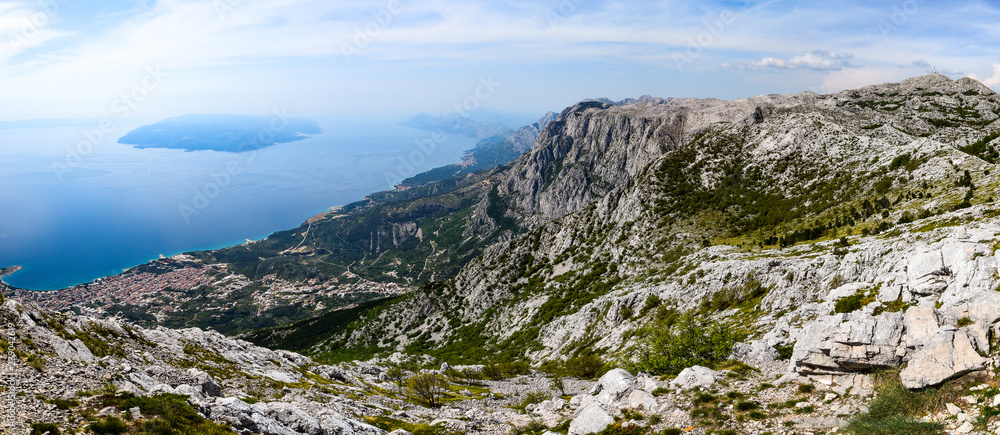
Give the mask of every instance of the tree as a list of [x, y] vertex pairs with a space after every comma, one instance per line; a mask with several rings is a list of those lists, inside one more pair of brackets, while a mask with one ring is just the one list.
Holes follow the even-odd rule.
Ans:
[[398, 364], [394, 364], [389, 367], [386, 372], [386, 376], [392, 381], [396, 384], [399, 389], [402, 390], [405, 377], [405, 372], [403, 368]]
[[439, 374], [431, 373], [423, 373], [411, 377], [407, 381], [407, 385], [415, 397], [429, 407], [434, 408], [440, 407], [445, 393], [447, 390], [448, 384], [445, 378]]

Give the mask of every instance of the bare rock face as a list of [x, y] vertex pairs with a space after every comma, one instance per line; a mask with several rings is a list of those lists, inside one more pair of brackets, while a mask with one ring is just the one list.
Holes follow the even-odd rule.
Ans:
[[949, 326], [942, 326], [926, 345], [916, 353], [909, 363], [900, 373], [900, 377], [905, 387], [914, 389], [937, 385], [948, 379], [977, 370], [981, 370], [985, 367], [986, 359], [979, 355], [974, 344], [975, 340], [966, 328], [957, 329]]
[[903, 313], [884, 313], [876, 318], [859, 312], [847, 314], [839, 314], [820, 318], [810, 324], [798, 339], [803, 345], [796, 348], [793, 360], [798, 372], [804, 374], [833, 374], [893, 367], [898, 366], [902, 356], [900, 345], [903, 334]]

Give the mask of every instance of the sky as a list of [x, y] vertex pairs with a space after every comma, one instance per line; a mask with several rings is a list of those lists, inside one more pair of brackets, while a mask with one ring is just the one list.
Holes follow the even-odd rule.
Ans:
[[445, 0], [0, 0], [0, 59], [0, 121], [43, 118], [125, 118], [154, 121], [187, 113], [267, 114], [279, 109], [310, 117], [381, 118], [489, 107], [513, 113], [540, 115], [587, 98], [619, 99], [638, 96], [741, 98], [770, 93], [827, 92], [898, 80], [937, 70], [954, 78], [970, 76], [1000, 90], [1000, 3], [969, 1], [735, 1]]

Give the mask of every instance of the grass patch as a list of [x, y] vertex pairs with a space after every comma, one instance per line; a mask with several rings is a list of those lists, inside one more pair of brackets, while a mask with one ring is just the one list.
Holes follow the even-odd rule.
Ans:
[[907, 390], [899, 380], [898, 373], [892, 372], [886, 372], [875, 375], [876, 389], [876, 397], [871, 403], [868, 412], [853, 418], [845, 429], [849, 433], [859, 435], [884, 435], [905, 433], [910, 434], [938, 434], [942, 432], [942, 426], [937, 423], [920, 422], [917, 417], [933, 411], [936, 404], [936, 390], [914, 391]]

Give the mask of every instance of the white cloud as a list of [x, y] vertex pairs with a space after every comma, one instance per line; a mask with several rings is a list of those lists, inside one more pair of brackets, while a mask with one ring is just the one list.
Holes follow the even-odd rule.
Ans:
[[748, 61], [740, 65], [744, 68], [749, 69], [808, 69], [820, 71], [837, 71], [846, 68], [852, 68], [859, 67], [850, 62], [854, 54], [833, 50], [814, 50], [809, 52], [794, 56], [788, 60], [772, 57], [766, 57], [758, 61]]
[[3, 62], [34, 47], [43, 46], [46, 42], [68, 34], [53, 30], [49, 26], [54, 19], [53, 10], [41, 9], [34, 5], [24, 2], [11, 2], [0, 2], [0, 62]]
[[993, 75], [990, 77], [984, 79], [980, 79], [976, 74], [969, 74], [969, 77], [979, 81], [985, 85], [995, 90], [1000, 89], [1000, 63], [993, 63]]

